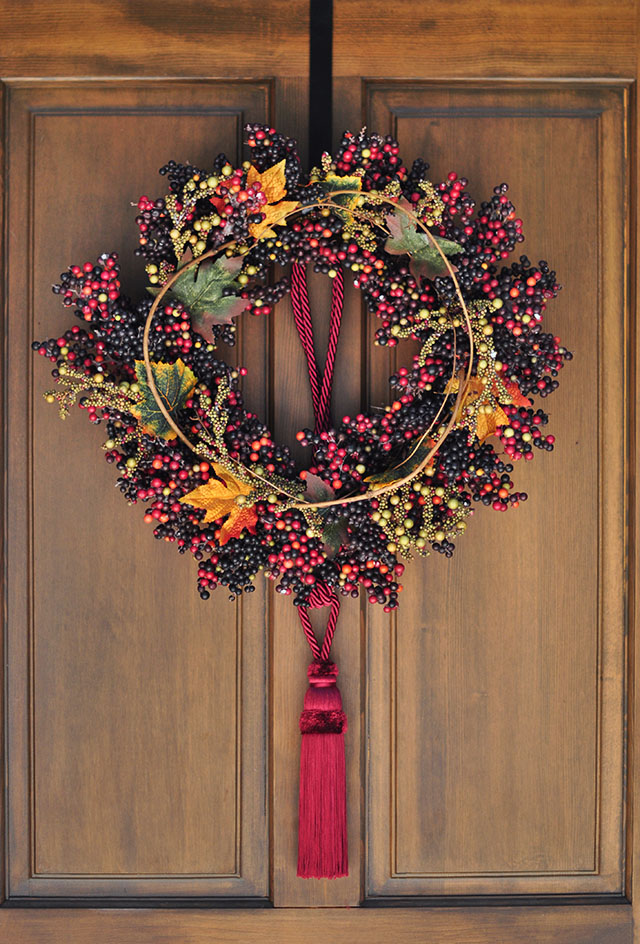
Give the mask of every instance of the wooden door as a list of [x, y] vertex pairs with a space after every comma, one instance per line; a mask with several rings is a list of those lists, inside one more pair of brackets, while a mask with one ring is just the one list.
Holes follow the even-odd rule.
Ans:
[[[136, 512], [126, 507], [97, 451], [100, 438], [79, 415], [61, 424], [40, 397], [48, 372], [29, 352], [31, 337], [55, 334], [68, 320], [46, 287], [71, 263], [117, 248], [126, 285], [142, 288], [128, 203], [157, 186], [156, 169], [170, 157], [207, 161], [220, 150], [237, 159], [244, 119], [268, 120], [306, 144], [309, 6], [297, 0], [113, 4], [54, 2], [38, 6], [3, 4], [2, 82], [5, 104], [6, 272], [5, 371], [6, 542], [4, 906], [0, 910], [0, 939], [29, 944], [232, 940], [370, 942], [631, 942], [638, 873], [633, 772], [635, 391], [637, 4], [522, 2], [449, 4], [443, 0], [336, 0], [333, 9], [334, 132], [366, 126], [398, 137], [405, 160], [426, 156], [435, 180], [455, 168], [480, 201], [505, 179], [525, 226], [524, 252], [551, 262], [565, 288], [548, 310], [548, 323], [576, 353], [549, 405], [557, 449], [514, 473], [530, 500], [507, 517], [480, 510], [451, 561], [431, 558], [408, 566], [399, 613], [390, 617], [358, 600], [344, 603], [335, 646], [349, 726], [347, 741], [350, 877], [330, 882], [295, 877], [298, 730], [308, 653], [290, 602], [259, 589], [238, 603], [198, 600], [189, 563], [150, 537]], [[312, 413], [306, 372], [287, 303], [280, 303], [272, 325], [253, 318], [240, 337], [238, 360], [251, 365], [246, 397], [288, 442]], [[375, 349], [357, 291], [348, 286], [333, 409], [343, 412], [386, 399], [395, 357]], [[313, 280], [314, 320], [326, 321], [327, 285]]]

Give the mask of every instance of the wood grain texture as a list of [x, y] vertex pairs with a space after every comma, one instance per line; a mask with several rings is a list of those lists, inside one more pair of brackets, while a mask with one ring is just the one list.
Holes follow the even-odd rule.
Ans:
[[334, 12], [334, 77], [373, 77], [423, 78], [492, 77], [542, 77], [635, 76], [637, 59], [635, 38], [637, 7], [635, 0], [624, 0], [613, 7], [604, 0], [577, 0], [571, 3], [541, 0], [535, 4], [508, 0], [471, 0], [458, 15], [448, 0], [336, 0]]
[[397, 944], [415, 944], [416, 940], [440, 944], [601, 944], [632, 944], [631, 906], [591, 907], [431, 909], [406, 909], [360, 910], [333, 908], [302, 910], [293, 908], [243, 912], [97, 911], [67, 910], [38, 911], [0, 910], [0, 932], [12, 944], [124, 944], [208, 944], [260, 944], [276, 941], [280, 944], [317, 944], [318, 939], [337, 944], [380, 944], [389, 940]]
[[111, 0], [107, 9], [99, 0], [58, 0], [41, 3], [4, 0], [0, 5], [0, 28], [3, 38], [0, 60], [0, 76], [76, 76], [118, 75], [252, 77], [268, 75], [306, 77], [308, 73], [308, 0], [234, 0], [233, 5], [223, 0], [140, 0]]
[[[639, 379], [640, 375], [640, 330], [638, 314], [639, 296], [638, 250], [640, 244], [640, 214], [638, 210], [638, 182], [640, 178], [640, 151], [637, 138], [640, 121], [640, 102], [636, 93], [633, 105], [634, 129], [631, 140], [630, 170], [633, 176], [631, 198], [634, 203], [634, 213], [630, 222], [629, 243], [632, 262], [629, 275], [629, 286], [632, 309], [635, 313], [630, 326], [629, 339], [630, 362], [628, 394], [630, 409], [629, 444], [631, 472], [629, 502], [629, 570], [631, 587], [629, 613], [629, 635], [628, 640], [630, 701], [629, 705], [628, 760], [630, 775], [630, 788], [627, 795], [626, 810], [630, 833], [633, 838], [627, 849], [626, 895], [634, 902], [640, 902], [640, 844], [637, 825], [640, 821], [640, 791], [637, 767], [640, 756], [640, 693], [638, 689], [640, 674], [640, 648], [638, 644], [640, 612], [639, 594], [640, 582], [640, 556], [637, 545], [640, 528], [640, 501], [638, 468], [640, 441]], [[640, 2], [636, 11], [636, 42], [640, 34]], [[640, 940], [640, 921], [635, 913], [635, 944]]]
[[[430, 160], [436, 181], [452, 168], [470, 179], [469, 190], [483, 200], [501, 180], [507, 180], [528, 238], [521, 251], [551, 260], [565, 289], [549, 307], [548, 323], [577, 354], [561, 381], [562, 391], [546, 403], [559, 444], [551, 463], [543, 453], [513, 476], [531, 498], [517, 513], [497, 517], [481, 508], [451, 561], [412, 562], [404, 577], [405, 591], [398, 616], [389, 621], [372, 609], [368, 623], [370, 760], [368, 801], [369, 891], [373, 895], [607, 891], [622, 889], [624, 756], [625, 534], [627, 480], [624, 393], [626, 383], [625, 244], [626, 222], [619, 212], [625, 196], [625, 87], [508, 87], [498, 84], [374, 83], [365, 84], [366, 124], [401, 139], [406, 161], [420, 153]], [[377, 402], [385, 395], [383, 353], [370, 361], [370, 400]], [[599, 392], [596, 414], [582, 392], [593, 383]], [[401, 350], [388, 366], [407, 362]]]
[[[10, 712], [10, 891], [20, 895], [208, 894], [267, 895], [266, 730], [266, 629], [263, 586], [241, 604], [204, 605], [196, 594], [193, 562], [155, 540], [114, 488], [114, 472], [100, 459], [101, 432], [86, 430], [86, 418], [77, 410], [64, 426], [41, 398], [48, 377], [44, 363], [32, 364], [29, 340], [58, 334], [70, 319], [47, 289], [69, 262], [95, 258], [102, 251], [116, 248], [122, 253], [124, 290], [143, 290], [140, 262], [134, 264], [135, 226], [130, 202], [159, 186], [153, 170], [175, 153], [175, 141], [188, 141], [188, 159], [205, 164], [221, 149], [238, 160], [244, 110], [268, 120], [273, 104], [271, 83], [171, 82], [13, 83], [9, 91], [9, 334], [13, 390], [24, 389], [17, 377], [30, 377], [26, 396], [12, 398], [9, 417], [11, 482], [9, 640], [12, 686]], [[254, 363], [248, 402], [264, 399], [266, 358], [265, 324], [253, 319], [241, 336], [239, 356]], [[146, 148], [130, 147], [142, 133]], [[113, 167], [127, 167], [126, 175], [114, 175]]]
[[[4, 366], [6, 362], [5, 333], [4, 328], [6, 321], [5, 294], [6, 271], [4, 263], [5, 257], [5, 177], [4, 172], [1, 176], [0, 191], [2, 195], [2, 228], [0, 232], [0, 251], [2, 262], [0, 269], [0, 283], [3, 295], [2, 314], [2, 323], [3, 329], [0, 333], [0, 356]], [[3, 677], [0, 701], [0, 730], [3, 734], [0, 738], [0, 794], [3, 799], [3, 806], [6, 810], [7, 788], [6, 714], [7, 688], [5, 677]], [[6, 549], [6, 527], [0, 529], [0, 553], [3, 565], [1, 569], [0, 584], [2, 596], [3, 620], [2, 632], [0, 636], [0, 654], [2, 665], [6, 665], [6, 586], [5, 571]], [[5, 435], [6, 397], [3, 387], [0, 391], [0, 406], [3, 418], [3, 433], [0, 437], [0, 454], [2, 462], [3, 478], [2, 494], [0, 498], [0, 513], [4, 523], [6, 519], [6, 454]], [[0, 907], [6, 898], [6, 876], [7, 814], [0, 816]], [[4, 133], [0, 137], [0, 155], [4, 168], [6, 151]], [[0, 102], [4, 116], [6, 98], [4, 86], [0, 82]]]

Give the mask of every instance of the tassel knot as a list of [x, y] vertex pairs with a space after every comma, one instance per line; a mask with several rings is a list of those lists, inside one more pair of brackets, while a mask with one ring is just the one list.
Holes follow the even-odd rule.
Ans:
[[338, 672], [338, 668], [334, 662], [314, 660], [309, 666], [307, 672], [310, 686], [321, 687], [335, 685]]

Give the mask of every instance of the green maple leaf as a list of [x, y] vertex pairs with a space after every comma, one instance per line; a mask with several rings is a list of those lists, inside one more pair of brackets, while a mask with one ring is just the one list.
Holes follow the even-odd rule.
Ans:
[[[355, 176], [339, 176], [331, 172], [326, 175], [325, 180], [319, 182], [322, 188], [326, 193], [331, 193], [331, 199], [332, 203], [341, 205], [349, 209], [356, 207], [359, 199], [362, 186], [362, 181], [361, 177]], [[351, 218], [352, 214], [347, 211], [335, 208], [335, 213], [341, 218], [347, 221]], [[349, 191], [343, 194], [338, 192], [340, 191]], [[355, 189], [358, 193], [352, 193]]]
[[[422, 277], [432, 279], [447, 272], [447, 268], [440, 254], [426, 233], [417, 229], [415, 221], [403, 213], [392, 213], [387, 216], [387, 224], [390, 234], [385, 244], [385, 250], [394, 255], [408, 255], [410, 259], [410, 268], [416, 278]], [[446, 256], [453, 256], [463, 251], [463, 247], [452, 241], [436, 236], [432, 237]]]
[[332, 501], [335, 497], [335, 491], [329, 484], [325, 482], [318, 476], [308, 472], [305, 478], [305, 493], [304, 497], [311, 502], [317, 502]]
[[[189, 269], [180, 274], [166, 294], [169, 300], [181, 302], [190, 313], [194, 329], [202, 334], [215, 325], [232, 323], [232, 319], [243, 312], [249, 304], [248, 300], [238, 296], [235, 292], [240, 291], [242, 287], [235, 279], [243, 263], [242, 258], [225, 256], [211, 263], [206, 260], [193, 270]], [[154, 296], [162, 290], [156, 287], [149, 290]], [[233, 295], [225, 294], [225, 290], [234, 290]]]
[[394, 467], [372, 475], [364, 479], [371, 488], [381, 487], [396, 482], [415, 471], [426, 457], [433, 445], [433, 441], [426, 437], [416, 448], [414, 445], [413, 450], [405, 460]]
[[[191, 370], [179, 359], [175, 363], [151, 362], [151, 368], [156, 388], [166, 410], [173, 416], [183, 409], [186, 401], [192, 393], [198, 380]], [[144, 361], [135, 360], [137, 380], [143, 399], [131, 407], [131, 412], [138, 420], [144, 433], [170, 440], [176, 437], [176, 433], [167, 421], [153, 395], [147, 381], [146, 367]]]
[[[343, 545], [349, 542], [348, 523], [346, 516], [341, 516], [335, 521], [328, 521], [329, 516], [336, 511], [334, 506], [327, 508], [318, 508], [317, 513], [322, 523], [322, 530], [321, 539], [324, 545], [325, 552], [330, 556], [335, 556]], [[318, 502], [331, 501], [336, 498], [334, 489], [315, 474], [307, 473], [305, 480], [305, 497], [311, 502]]]
[[343, 516], [339, 517], [337, 521], [327, 522], [326, 519], [329, 513], [335, 511], [335, 508], [326, 508], [317, 510], [323, 523], [323, 528], [321, 536], [325, 552], [330, 556], [335, 556], [339, 551], [341, 547], [349, 542], [348, 523], [347, 518]]

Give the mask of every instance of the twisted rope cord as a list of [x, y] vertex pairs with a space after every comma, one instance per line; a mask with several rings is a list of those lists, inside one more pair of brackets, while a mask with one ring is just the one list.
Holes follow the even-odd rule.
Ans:
[[[339, 335], [343, 311], [344, 287], [344, 276], [340, 267], [332, 283], [332, 302], [326, 360], [321, 380], [315, 354], [313, 327], [304, 264], [292, 263], [291, 298], [295, 324], [307, 359], [315, 420], [315, 433], [326, 432], [330, 427], [330, 411], [333, 375]], [[340, 599], [324, 582], [318, 582], [313, 587], [306, 606], [297, 607], [300, 621], [315, 661], [328, 662], [340, 608]], [[319, 608], [323, 606], [331, 606], [323, 643], [319, 645], [312, 628], [308, 608]]]
[[312, 321], [306, 279], [305, 267], [300, 263], [292, 263], [291, 299], [295, 322], [307, 361], [315, 420], [315, 432], [327, 431], [330, 426], [330, 408], [334, 367], [343, 310], [344, 288], [344, 277], [342, 268], [338, 269], [332, 283], [332, 301], [327, 352], [324, 370], [321, 380], [316, 360]]
[[340, 267], [332, 282], [332, 303], [330, 324], [327, 353], [325, 367], [323, 374], [319, 407], [319, 414], [322, 420], [322, 429], [327, 430], [330, 426], [330, 414], [333, 374], [343, 311], [344, 289], [344, 278], [342, 266]]
[[[317, 583], [313, 588], [309, 597], [307, 605], [298, 607], [298, 612], [301, 624], [315, 661], [322, 662], [329, 661], [331, 647], [337, 623], [340, 607], [340, 601], [337, 595], [323, 583]], [[323, 606], [330, 606], [331, 608], [322, 646], [319, 645], [312, 628], [308, 608], [319, 608]]]

